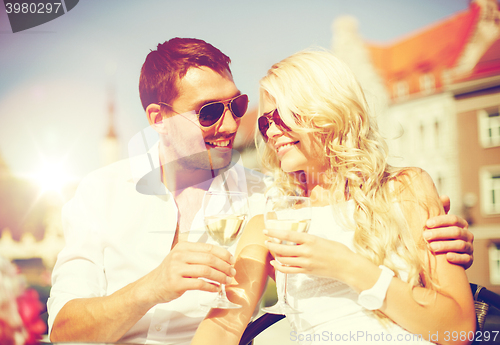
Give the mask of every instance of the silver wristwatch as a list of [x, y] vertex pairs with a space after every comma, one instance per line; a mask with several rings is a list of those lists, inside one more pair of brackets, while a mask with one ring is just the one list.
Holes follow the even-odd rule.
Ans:
[[395, 274], [392, 270], [387, 267], [383, 265], [378, 266], [382, 269], [382, 271], [377, 281], [373, 287], [367, 290], [362, 291], [359, 295], [358, 300], [358, 304], [369, 310], [375, 310], [381, 308], [386, 297], [387, 291], [389, 287], [391, 281]]

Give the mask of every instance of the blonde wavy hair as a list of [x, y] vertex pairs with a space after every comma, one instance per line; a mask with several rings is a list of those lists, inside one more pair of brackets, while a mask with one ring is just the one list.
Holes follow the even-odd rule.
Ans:
[[[260, 82], [260, 104], [259, 115], [263, 114], [263, 100], [270, 99], [275, 103], [281, 118], [292, 131], [311, 133], [320, 141], [326, 170], [323, 177], [331, 191], [331, 204], [339, 203], [339, 194], [346, 200], [351, 199], [355, 202], [354, 222], [346, 222], [347, 226], [355, 231], [354, 244], [357, 252], [378, 265], [382, 264], [394, 270], [399, 276], [402, 271], [407, 271], [409, 283], [413, 286], [421, 285], [422, 280], [435, 287], [429, 274], [429, 269], [419, 254], [424, 242], [415, 240], [398, 205], [400, 192], [395, 192], [394, 181], [405, 183], [408, 173], [407, 169], [397, 169], [387, 164], [388, 152], [387, 145], [380, 134], [375, 121], [371, 117], [363, 91], [348, 66], [328, 51], [301, 51], [272, 66], [265, 77]], [[263, 166], [274, 173], [274, 186], [284, 194], [302, 194], [306, 192], [299, 173], [287, 173], [282, 170], [274, 150], [261, 141], [260, 143]], [[400, 258], [405, 263], [401, 268]], [[412, 188], [407, 182], [405, 187]]]

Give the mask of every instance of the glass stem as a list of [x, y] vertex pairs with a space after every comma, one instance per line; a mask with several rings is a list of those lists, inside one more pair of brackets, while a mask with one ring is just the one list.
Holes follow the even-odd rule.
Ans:
[[[221, 288], [218, 294], [218, 299], [225, 300], [225, 301], [229, 301], [226, 294], [225, 284], [220, 284]], [[223, 246], [224, 249], [228, 250], [228, 248], [227, 246]]]
[[225, 284], [220, 284], [221, 288], [218, 295], [218, 298], [223, 300], [227, 300], [227, 297], [225, 288]]
[[286, 305], [288, 305], [287, 296], [287, 286], [288, 274], [284, 273], [284, 278], [283, 291], [283, 300]]

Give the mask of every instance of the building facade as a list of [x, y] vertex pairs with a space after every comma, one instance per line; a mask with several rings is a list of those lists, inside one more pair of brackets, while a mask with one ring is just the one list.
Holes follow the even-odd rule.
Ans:
[[426, 170], [432, 177], [440, 194], [450, 195], [452, 203], [451, 212], [467, 219], [475, 236], [475, 262], [467, 272], [470, 280], [500, 293], [500, 43], [500, 16], [499, 5], [496, 0], [477, 0], [471, 1], [468, 9], [418, 31], [388, 45], [379, 45], [366, 42], [359, 36], [355, 18], [339, 18], [334, 24], [333, 51], [348, 63], [366, 90], [382, 131], [388, 140], [391, 154], [391, 164], [398, 166], [417, 166]]

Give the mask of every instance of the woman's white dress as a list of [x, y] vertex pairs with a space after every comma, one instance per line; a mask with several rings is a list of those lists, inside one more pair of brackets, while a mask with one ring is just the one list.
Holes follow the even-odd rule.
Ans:
[[[304, 274], [288, 274], [287, 295], [288, 301], [291, 306], [302, 312], [298, 314], [290, 314], [286, 315], [291, 325], [290, 340], [302, 344], [354, 343], [359, 344], [380, 344], [384, 343], [399, 344], [424, 344], [430, 339], [430, 334], [422, 334], [421, 338], [408, 332], [390, 321], [383, 324], [374, 316], [373, 312], [367, 310], [357, 303], [358, 294], [347, 285], [337, 280], [322, 278]], [[354, 231], [348, 230], [343, 227], [341, 222], [337, 222], [338, 212], [335, 217], [331, 206], [313, 207], [312, 220], [309, 233], [324, 238], [342, 243], [354, 251], [353, 242]], [[346, 214], [352, 216], [355, 204], [350, 200], [345, 206], [347, 210]], [[278, 274], [278, 284], [283, 284], [283, 275]]]

